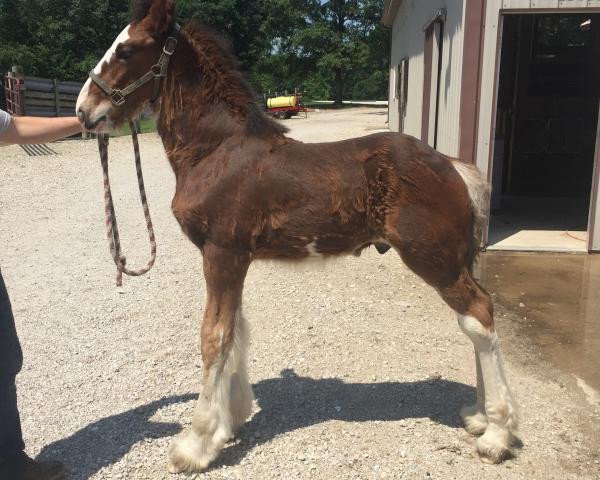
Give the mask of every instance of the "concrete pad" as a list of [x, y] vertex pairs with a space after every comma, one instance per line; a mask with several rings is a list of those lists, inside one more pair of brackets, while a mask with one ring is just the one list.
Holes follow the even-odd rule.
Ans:
[[539, 230], [521, 230], [514, 233], [507, 233], [500, 228], [490, 232], [489, 244], [487, 250], [537, 251], [562, 252], [586, 253], [588, 236], [586, 231]]

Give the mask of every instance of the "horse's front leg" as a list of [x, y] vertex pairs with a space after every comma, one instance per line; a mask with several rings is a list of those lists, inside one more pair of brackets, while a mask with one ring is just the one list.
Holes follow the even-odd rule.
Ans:
[[225, 442], [232, 438], [236, 430], [241, 427], [251, 413], [253, 396], [246, 372], [247, 327], [241, 313], [243, 283], [250, 263], [249, 255], [235, 253], [209, 244], [204, 247], [204, 272], [207, 285], [207, 300], [201, 332], [201, 348], [203, 363], [202, 387], [193, 417], [191, 430], [185, 435], [174, 440], [169, 451], [169, 472], [174, 473], [200, 471], [206, 469], [211, 461], [215, 459]]

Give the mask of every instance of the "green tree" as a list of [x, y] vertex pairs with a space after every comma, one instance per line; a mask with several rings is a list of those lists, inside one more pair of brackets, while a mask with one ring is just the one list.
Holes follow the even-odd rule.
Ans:
[[[331, 78], [335, 104], [341, 106], [343, 99], [353, 92], [348, 87], [348, 83], [354, 83], [361, 75], [370, 79], [374, 67], [386, 75], [388, 60], [380, 42], [389, 36], [380, 21], [383, 8], [383, 0], [330, 0], [322, 2], [307, 1], [306, 21], [304, 26], [296, 31], [289, 46], [300, 56], [311, 57], [322, 76]], [[376, 40], [380, 48], [373, 48]]]
[[[310, 97], [325, 99], [333, 97], [339, 106], [343, 98], [360, 96], [385, 98], [387, 89], [389, 34], [379, 22], [384, 0], [177, 0], [180, 19], [196, 18], [228, 37], [245, 73], [258, 93], [293, 91], [295, 87], [303, 88]], [[128, 21], [129, 0], [0, 0], [0, 70], [5, 73], [15, 64], [23, 66], [27, 75], [78, 81], [84, 81], [92, 68]]]
[[121, 29], [127, 24], [129, 7], [126, 0], [97, 0], [93, 2], [82, 0], [1, 0], [0, 5], [0, 67], [4, 73], [14, 64], [23, 66], [26, 74], [68, 80], [83, 81]]
[[179, 0], [177, 3], [178, 15], [182, 20], [196, 19], [207, 25], [211, 26], [216, 31], [224, 35], [230, 40], [232, 47], [238, 58], [242, 68], [247, 74], [251, 75], [255, 66], [264, 54], [270, 50], [271, 41], [265, 28], [265, 12], [268, 12], [265, 0]]

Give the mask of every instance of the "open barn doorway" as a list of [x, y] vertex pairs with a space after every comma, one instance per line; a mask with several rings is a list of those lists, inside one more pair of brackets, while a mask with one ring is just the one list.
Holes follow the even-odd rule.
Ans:
[[585, 14], [543, 13], [543, 14], [505, 14], [503, 22], [492, 177], [493, 188], [489, 240], [490, 249], [587, 251], [587, 235], [597, 134], [600, 84], [600, 14]]

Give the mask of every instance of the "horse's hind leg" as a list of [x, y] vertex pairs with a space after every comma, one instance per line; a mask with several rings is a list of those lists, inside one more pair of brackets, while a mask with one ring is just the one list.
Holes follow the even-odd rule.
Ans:
[[247, 327], [241, 313], [242, 289], [250, 259], [245, 255], [233, 254], [212, 245], [206, 245], [204, 249], [204, 271], [207, 284], [207, 300], [201, 332], [201, 348], [203, 363], [202, 389], [197, 402], [190, 431], [185, 435], [174, 440], [169, 451], [169, 472], [174, 473], [205, 470], [216, 457], [223, 446], [243, 424], [251, 413], [253, 396], [246, 372]]
[[[443, 298], [457, 313], [460, 327], [473, 342], [477, 359], [478, 385], [478, 397], [477, 405], [463, 409], [462, 414], [467, 430], [476, 434], [484, 433], [477, 439], [476, 446], [482, 460], [491, 463], [498, 463], [509, 455], [514, 432], [518, 424], [516, 406], [506, 382], [499, 351], [498, 337], [494, 327], [492, 302], [489, 296], [472, 278], [468, 270], [464, 269], [455, 283], [439, 289]], [[485, 405], [485, 418], [482, 412]]]

